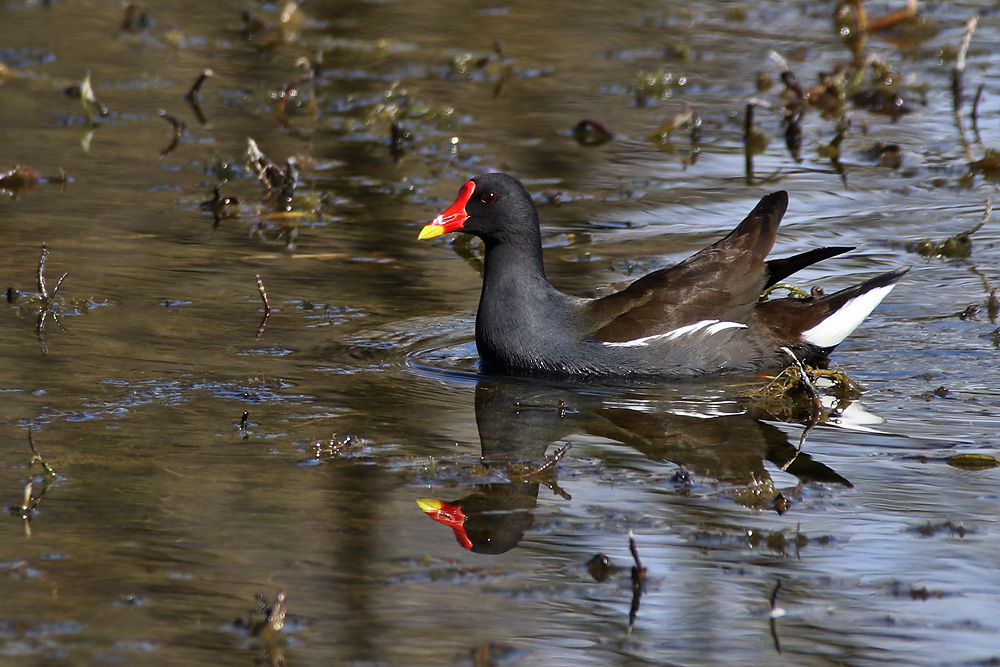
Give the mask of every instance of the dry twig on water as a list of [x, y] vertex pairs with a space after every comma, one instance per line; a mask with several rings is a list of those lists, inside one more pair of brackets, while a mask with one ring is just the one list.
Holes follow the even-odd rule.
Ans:
[[551, 457], [547, 457], [544, 463], [538, 467], [529, 470], [513, 472], [508, 476], [512, 481], [526, 479], [543, 475], [551, 472], [572, 446], [571, 443], [566, 443], [555, 452]]
[[264, 305], [264, 315], [260, 323], [255, 337], [259, 339], [262, 335], [268, 319], [271, 309], [266, 291], [264, 287], [262, 279], [258, 273], [256, 279], [258, 290]]
[[36, 335], [41, 345], [43, 355], [47, 354], [47, 346], [44, 340], [44, 326], [49, 313], [62, 331], [67, 331], [59, 319], [57, 311], [53, 307], [55, 298], [68, 273], [63, 273], [50, 293], [47, 287], [45, 276], [46, 261], [48, 254], [47, 246], [43, 241], [42, 250], [37, 271], [37, 285], [41, 307], [36, 324]]
[[961, 119], [961, 111], [964, 103], [963, 82], [967, 55], [973, 34], [978, 23], [978, 16], [974, 15], [967, 21], [964, 34], [957, 53], [955, 65], [952, 71], [952, 84], [953, 108], [956, 126], [959, 132], [961, 142], [966, 152], [966, 158], [969, 163], [973, 162], [972, 150], [965, 134], [964, 126]]
[[779, 637], [777, 631], [776, 619], [785, 615], [786, 611], [777, 605], [778, 595], [782, 586], [780, 578], [770, 596], [770, 602], [769, 619], [770, 631], [775, 648], [778, 653], [782, 653]]
[[634, 564], [631, 571], [632, 585], [632, 598], [629, 615], [628, 634], [631, 634], [640, 604], [641, 597], [645, 586], [646, 572], [646, 568], [642, 566], [639, 556], [636, 543], [631, 529], [629, 532], [629, 548], [634, 560]]
[[179, 143], [180, 138], [183, 134], [185, 129], [185, 124], [170, 113], [164, 110], [160, 110], [159, 115], [170, 123], [172, 130], [172, 135], [170, 143], [159, 154], [163, 157], [174, 151]]

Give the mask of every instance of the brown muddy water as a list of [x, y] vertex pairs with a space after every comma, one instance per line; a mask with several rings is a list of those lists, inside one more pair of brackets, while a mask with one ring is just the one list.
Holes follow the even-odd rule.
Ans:
[[[1000, 469], [996, 468], [1000, 401], [995, 288], [1000, 282], [1000, 221], [990, 220], [952, 257], [931, 246], [977, 226], [998, 182], [993, 148], [1000, 148], [1000, 20], [995, 2], [919, 3], [919, 16], [873, 34], [852, 54], [827, 2], [313, 2], [282, 20], [282, 6], [249, 2], [34, 2], [13, 0], [0, 7], [0, 171], [24, 165], [45, 177], [28, 189], [7, 178], [0, 202], [0, 289], [9, 290], [0, 321], [0, 663], [23, 665], [287, 665], [582, 664], [982, 665], [1000, 662]], [[836, 287], [903, 264], [912, 272], [832, 359], [864, 387], [864, 396], [801, 439], [805, 426], [738, 397], [755, 379], [628, 387], [518, 381], [478, 373], [472, 328], [479, 287], [474, 248], [454, 238], [417, 243], [417, 232], [472, 175], [497, 168], [518, 175], [537, 195], [552, 281], [571, 292], [661, 267], [721, 237], [768, 191], [786, 188], [792, 202], [774, 254], [786, 255], [824, 244], [859, 248], [796, 276], [798, 285]], [[300, 168], [289, 214], [246, 167], [248, 136], [279, 166], [294, 156]], [[799, 159], [786, 147], [781, 109], [791, 101], [774, 50], [806, 89], [830, 72], [835, 82], [801, 109]], [[461, 502], [472, 550], [420, 509], [421, 497]], [[747, 175], [743, 122], [751, 98], [768, 143]], [[957, 123], [951, 81], [968, 19], [976, 14]], [[647, 575], [631, 629], [630, 530]], [[578, 141], [572, 128], [589, 118], [615, 134], [605, 143]], [[689, 109], [701, 125], [679, 124], [664, 143], [649, 136]], [[598, 581], [586, 564], [605, 554], [616, 569]], [[212, 70], [192, 105], [184, 96], [204, 69]], [[261, 334], [260, 275], [272, 308]], [[202, 207], [216, 188], [239, 204]], [[47, 305], [36, 283], [44, 243]], [[79, 85], [88, 76], [97, 103], [82, 104]], [[869, 5], [874, 19], [902, 3]]]

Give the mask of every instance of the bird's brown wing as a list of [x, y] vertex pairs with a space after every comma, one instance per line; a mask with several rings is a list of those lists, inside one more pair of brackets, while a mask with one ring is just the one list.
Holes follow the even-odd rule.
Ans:
[[765, 260], [774, 243], [778, 227], [787, 207], [787, 193], [780, 191], [765, 196], [743, 221], [726, 237], [672, 267], [656, 271], [633, 282], [621, 290], [594, 300], [586, 304], [586, 316], [592, 324], [593, 336], [598, 340], [609, 342], [626, 341], [661, 333], [705, 319], [744, 322], [749, 318], [762, 290], [767, 282], [768, 266]]

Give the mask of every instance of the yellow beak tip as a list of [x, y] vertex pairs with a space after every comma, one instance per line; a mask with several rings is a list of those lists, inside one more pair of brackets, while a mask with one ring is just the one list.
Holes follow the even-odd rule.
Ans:
[[418, 240], [424, 240], [436, 237], [444, 233], [444, 228], [439, 225], [430, 225], [430, 224], [423, 227], [418, 236]]

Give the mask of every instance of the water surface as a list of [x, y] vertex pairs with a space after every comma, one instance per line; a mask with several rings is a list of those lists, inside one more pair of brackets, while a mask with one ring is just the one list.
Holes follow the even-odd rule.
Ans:
[[[852, 59], [825, 5], [813, 3], [535, 3], [317, 2], [282, 26], [276, 4], [179, 2], [143, 7], [151, 21], [128, 24], [120, 2], [9, 2], [0, 7], [0, 170], [26, 164], [45, 177], [69, 176], [0, 197], [0, 285], [21, 295], [0, 309], [0, 491], [10, 513], [0, 524], [0, 656], [17, 664], [686, 664], [988, 664], [998, 660], [998, 468], [970, 468], [967, 455], [998, 455], [997, 323], [990, 297], [1000, 278], [997, 222], [976, 231], [967, 257], [924, 257], [906, 249], [926, 238], [938, 242], [977, 225], [997, 176], [968, 166], [1000, 143], [995, 62], [1000, 32], [992, 3], [922, 4], [918, 19], [868, 38], [865, 51], [883, 62], [911, 113], [896, 118], [848, 103], [842, 115], [804, 114], [800, 162], [785, 148], [780, 112], [759, 108], [756, 123], [771, 139], [747, 178], [743, 139], [747, 100], [784, 104], [775, 50], [807, 87]], [[792, 201], [774, 253], [782, 256], [822, 245], [854, 245], [858, 250], [802, 272], [796, 283], [834, 289], [904, 264], [913, 270], [832, 359], [866, 389], [840, 420], [813, 428], [797, 453], [803, 428], [738, 397], [750, 379], [629, 387], [515, 380], [479, 374], [472, 334], [480, 280], [459, 239], [416, 243], [419, 227], [450, 203], [466, 178], [494, 168], [517, 174], [537, 196], [551, 280], [570, 292], [666, 266], [726, 234], [766, 191], [787, 189]], [[279, 166], [294, 155], [301, 167], [292, 216], [281, 216], [244, 164], [248, 136]], [[965, 69], [964, 146], [953, 113], [950, 75], [968, 17], [979, 14]], [[472, 550], [420, 510], [419, 497], [464, 502]], [[277, 634], [249, 632], [242, 620], [284, 591], [288, 614]], [[661, 148], [647, 135], [688, 108], [702, 119], [697, 151], [683, 127]], [[629, 530], [649, 574], [632, 630]], [[66, 276], [41, 331], [36, 273], [45, 243], [47, 289]], [[615, 138], [597, 147], [577, 143], [572, 128], [586, 118], [608, 126]], [[64, 93], [88, 75], [107, 116], [88, 119], [78, 96]], [[215, 188], [241, 201], [217, 222], [202, 206]], [[587, 561], [603, 553], [619, 568], [601, 583], [588, 574]], [[204, 123], [183, 96], [206, 67], [213, 71], [198, 96]], [[901, 164], [882, 165], [871, 151], [877, 143], [899, 145]], [[296, 60], [323, 58], [310, 91]], [[569, 444], [550, 474], [525, 474]], [[261, 333], [260, 275], [273, 308]], [[176, 142], [160, 109], [185, 124]], [[28, 434], [55, 477], [32, 461]], [[839, 165], [828, 156], [842, 118]], [[977, 141], [969, 113], [980, 84]], [[409, 133], [393, 150], [392, 122]], [[243, 10], [263, 19], [247, 35]], [[790, 503], [782, 515], [773, 508], [779, 491]], [[776, 82], [758, 90], [759, 72]]]

